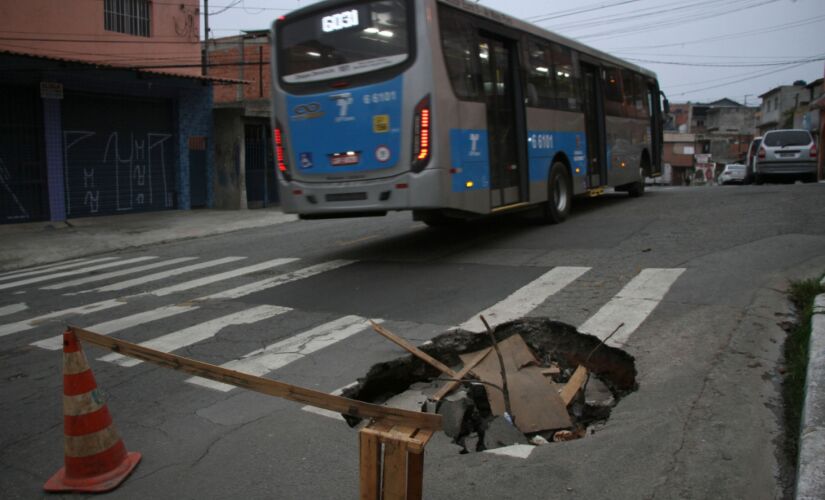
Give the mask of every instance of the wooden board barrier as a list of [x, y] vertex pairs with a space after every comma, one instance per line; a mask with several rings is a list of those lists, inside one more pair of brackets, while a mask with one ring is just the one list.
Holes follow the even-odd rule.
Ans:
[[441, 416], [437, 414], [423, 413], [382, 406], [333, 395], [291, 384], [251, 375], [172, 354], [159, 351], [73, 326], [68, 327], [82, 340], [111, 350], [118, 353], [169, 368], [205, 378], [300, 403], [360, 418], [376, 418], [418, 429], [433, 431], [441, 429]]

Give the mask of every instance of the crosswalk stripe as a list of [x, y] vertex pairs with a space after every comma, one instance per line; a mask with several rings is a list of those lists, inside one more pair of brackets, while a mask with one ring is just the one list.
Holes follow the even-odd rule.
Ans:
[[[138, 313], [87, 327], [88, 330], [104, 335], [108, 335], [115, 332], [161, 319], [167, 318], [173, 316], [198, 309], [196, 306], [184, 306], [172, 305]], [[62, 335], [52, 337], [31, 343], [30, 345], [49, 350], [58, 350], [62, 348]]]
[[611, 337], [605, 343], [613, 347], [622, 347], [633, 333], [657, 306], [674, 283], [686, 269], [682, 268], [661, 269], [649, 268], [643, 270], [629, 282], [605, 305], [579, 327], [580, 332], [590, 334], [604, 340], [623, 323], [625, 324]]
[[123, 260], [118, 260], [114, 262], [109, 262], [88, 267], [41, 276], [32, 277], [22, 280], [9, 283], [0, 284], [0, 290], [26, 285], [73, 275], [81, 274], [98, 270], [140, 262], [158, 258], [154, 256], [146, 256]]
[[556, 293], [577, 279], [589, 270], [589, 267], [556, 267], [530, 283], [519, 289], [506, 298], [483, 311], [474, 315], [457, 328], [469, 331], [478, 332], [485, 330], [478, 316], [483, 314], [491, 327], [495, 324], [499, 324], [519, 318], [533, 310], [550, 296]]
[[104, 257], [106, 258], [88, 259], [76, 259], [59, 263], [46, 265], [30, 268], [21, 269], [4, 273], [0, 277], [0, 281], [4, 281], [12, 279], [18, 279], [22, 277], [56, 271], [63, 270], [99, 262], [115, 260], [117, 257]]
[[196, 257], [183, 257], [164, 261], [151, 263], [146, 265], [111, 272], [77, 279], [40, 288], [46, 290], [58, 290], [81, 285], [92, 282], [101, 281], [126, 275], [133, 274], [149, 270], [172, 265], [196, 259]]
[[124, 305], [126, 302], [116, 299], [102, 301], [77, 307], [69, 308], [9, 324], [0, 325], [0, 337], [32, 329], [47, 321], [67, 316], [89, 314], [108, 309]]
[[300, 260], [296, 258], [279, 258], [244, 267], [198, 279], [193, 280], [152, 291], [150, 295], [162, 296], [203, 286], [251, 273], [276, 267]]
[[[262, 305], [256, 307], [227, 315], [181, 330], [149, 340], [140, 344], [142, 346], [168, 353], [213, 337], [224, 328], [231, 325], [250, 324], [270, 318], [287, 312], [292, 309], [276, 306]], [[126, 367], [139, 365], [142, 361], [115, 353], [98, 358], [103, 361], [117, 364]]]
[[[226, 363], [221, 366], [229, 369], [256, 376], [261, 376], [285, 366], [293, 362], [333, 344], [346, 339], [369, 328], [368, 320], [359, 316], [349, 315], [321, 325], [263, 348], [247, 354], [241, 358]], [[198, 377], [190, 377], [187, 382], [224, 392], [231, 390], [234, 386]]]
[[[335, 412], [328, 410], [307, 405], [300, 408], [305, 411], [326, 417], [338, 420], [345, 421], [345, 420], [340, 413]], [[329, 394], [336, 396], [340, 396], [347, 389], [355, 385], [359, 382], [355, 381], [345, 386], [335, 390]]]
[[13, 304], [0, 307], [0, 316], [10, 315], [24, 310], [28, 309], [27, 303], [19, 303], [17, 304]]
[[233, 262], [245, 259], [247, 257], [231, 256], [223, 258], [199, 263], [148, 275], [141, 277], [89, 290], [87, 292], [101, 292], [118, 291], [144, 284], [165, 279], [171, 277], [190, 272]]
[[269, 278], [221, 292], [204, 296], [194, 300], [195, 302], [200, 301], [228, 299], [237, 299], [253, 293], [261, 291], [333, 270], [353, 263], [356, 261], [346, 260], [333, 260], [305, 268], [289, 273]]

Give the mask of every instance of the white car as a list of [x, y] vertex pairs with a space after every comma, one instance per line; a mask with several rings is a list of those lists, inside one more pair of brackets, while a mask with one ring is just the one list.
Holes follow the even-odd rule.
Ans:
[[746, 166], [741, 164], [729, 164], [724, 167], [723, 172], [719, 175], [717, 180], [718, 184], [723, 185], [731, 183], [744, 183], [746, 176]]

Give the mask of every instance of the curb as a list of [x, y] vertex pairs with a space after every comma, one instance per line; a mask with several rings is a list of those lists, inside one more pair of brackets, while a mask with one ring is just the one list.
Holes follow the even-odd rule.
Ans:
[[822, 458], [825, 454], [825, 294], [816, 296], [811, 321], [811, 334], [809, 348], [809, 356], [805, 387], [806, 393], [802, 416], [795, 498], [799, 500], [812, 500], [825, 498], [825, 462]]

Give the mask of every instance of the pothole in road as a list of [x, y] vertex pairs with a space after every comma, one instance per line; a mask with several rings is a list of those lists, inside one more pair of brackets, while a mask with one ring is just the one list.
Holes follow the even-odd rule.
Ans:
[[[541, 444], [578, 439], [597, 432], [609, 419], [612, 409], [627, 395], [637, 389], [635, 359], [622, 350], [605, 345], [596, 337], [580, 333], [573, 326], [543, 318], [529, 318], [498, 325], [493, 332], [499, 346], [519, 344], [530, 362], [519, 361], [507, 373], [512, 415], [508, 420], [501, 409], [503, 398], [500, 374], [495, 385], [479, 379], [478, 374], [493, 367], [500, 370], [497, 354], [492, 350], [454, 391], [436, 403], [432, 398], [450, 377], [417, 357], [410, 355], [374, 365], [364, 377], [342, 393], [345, 397], [412, 410], [442, 413], [445, 433], [460, 447], [463, 454], [517, 444]], [[459, 372], [463, 365], [462, 354], [466, 361], [491, 345], [489, 334], [456, 330], [439, 335], [419, 349]], [[569, 405], [547, 391], [561, 391], [571, 380], [580, 365], [588, 370], [580, 389], [568, 397]], [[506, 366], [511, 362], [504, 351]], [[352, 426], [358, 420], [348, 419]], [[558, 415], [547, 420], [554, 411]]]

